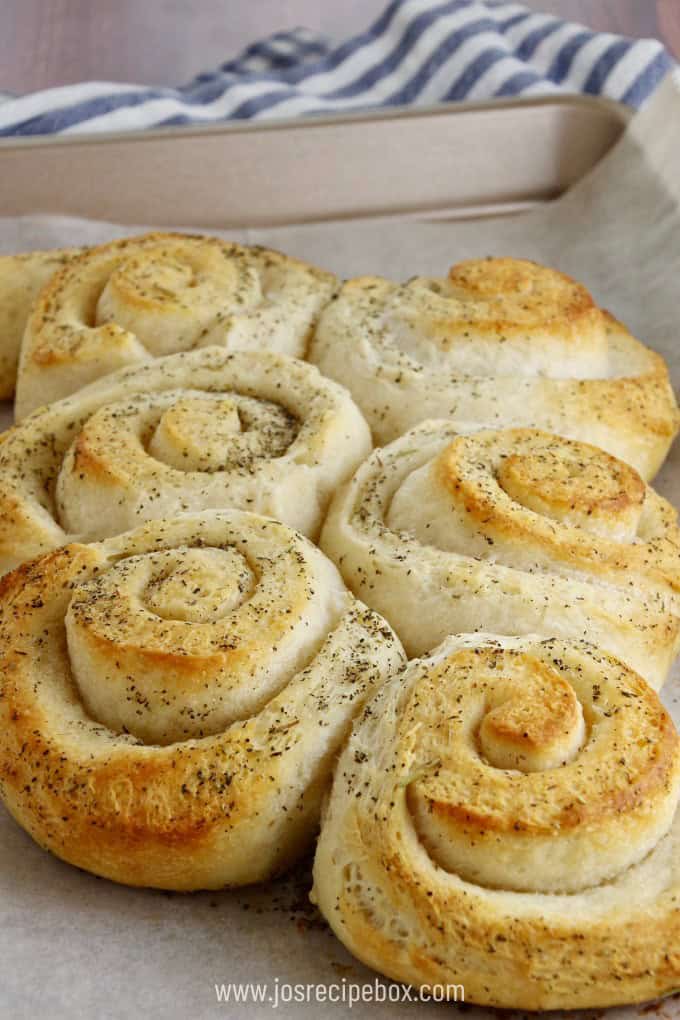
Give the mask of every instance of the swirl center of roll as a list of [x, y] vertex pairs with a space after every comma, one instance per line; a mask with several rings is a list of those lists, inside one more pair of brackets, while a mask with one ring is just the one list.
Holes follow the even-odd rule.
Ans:
[[227, 398], [212, 398], [193, 396], [179, 399], [163, 413], [149, 445], [150, 452], [158, 459], [184, 470], [219, 470], [225, 463], [225, 449], [242, 430], [238, 410], [233, 400]]
[[275, 458], [284, 454], [297, 435], [298, 423], [284, 408], [270, 402], [240, 395], [236, 397], [191, 393], [185, 396], [177, 396], [161, 414], [148, 442], [148, 452], [156, 459], [178, 470], [214, 473], [223, 470], [248, 470], [261, 459]]
[[429, 368], [476, 376], [528, 376], [543, 374], [549, 377], [597, 378], [607, 373], [608, 341], [604, 318], [586, 289], [561, 273], [523, 260], [493, 258], [465, 261], [452, 267], [446, 279], [415, 278], [397, 289], [388, 300], [385, 324], [396, 347]]
[[[233, 311], [242, 311], [258, 303], [262, 297], [258, 275], [235, 255], [230, 259], [225, 258], [219, 247], [207, 244], [199, 246], [189, 238], [185, 241], [176, 239], [135, 253], [123, 250], [116, 255], [97, 302], [95, 319], [98, 325], [112, 322], [136, 335], [151, 352], [157, 354], [183, 349], [194, 343]], [[167, 333], [170, 322], [173, 327], [173, 338], [170, 343]]]
[[422, 542], [469, 556], [494, 556], [509, 565], [517, 565], [525, 569], [534, 564], [546, 565], [553, 554], [564, 558], [566, 548], [575, 563], [577, 556], [586, 567], [614, 543], [632, 545], [639, 534], [647, 494], [646, 485], [634, 469], [596, 447], [532, 429], [520, 429], [497, 432], [483, 430], [458, 436], [429, 461], [406, 476], [393, 494], [386, 520], [391, 528], [411, 532]]
[[151, 613], [163, 619], [200, 623], [215, 622], [237, 609], [253, 590], [255, 582], [254, 574], [242, 556], [232, 548], [207, 550], [188, 548], [161, 554], [157, 568], [139, 599]]
[[[236, 547], [178, 547], [123, 559], [76, 588], [66, 616], [66, 632], [73, 675], [87, 709], [96, 720], [116, 732], [130, 732], [148, 743], [163, 744], [205, 734], [222, 727], [235, 708], [219, 685], [226, 675], [232, 684], [240, 679], [238, 667], [247, 663], [242, 616], [256, 592], [258, 577], [243, 554]], [[253, 678], [252, 696], [257, 694], [257, 681]]]
[[509, 323], [527, 326], [548, 326], [556, 322], [570, 323], [577, 319], [580, 325], [597, 309], [586, 287], [556, 271], [522, 259], [488, 258], [462, 262], [450, 268], [448, 278], [452, 291], [470, 304], [473, 313], [479, 319], [485, 318], [500, 328]]
[[545, 641], [531, 653], [518, 650], [462, 649], [424, 670], [404, 714], [409, 729], [405, 744], [413, 750], [405, 765], [408, 807], [420, 840], [439, 867], [489, 888], [542, 892], [576, 892], [612, 879], [640, 860], [669, 828], [676, 808], [680, 774], [677, 736], [668, 715], [642, 679], [613, 660], [601, 659]]
[[624, 541], [632, 541], [637, 533], [645, 497], [645, 484], [634, 469], [606, 453], [591, 446], [562, 439], [546, 438], [539, 443], [535, 438], [529, 453], [513, 453], [503, 459], [497, 469], [496, 476], [501, 488], [516, 502], [537, 513], [588, 532]]
[[[276, 523], [258, 518], [247, 533], [236, 533], [228, 524], [209, 518], [204, 535], [187, 545], [163, 546], [164, 532], [158, 536], [160, 547], [112, 560], [73, 589], [64, 621], [73, 680], [89, 716], [114, 732], [130, 732], [146, 743], [163, 744], [214, 734], [260, 710], [308, 661], [343, 602], [331, 566], [312, 558], [301, 540]], [[167, 528], [180, 529], [181, 519]]]
[[498, 678], [489, 689], [487, 697], [487, 709], [478, 731], [478, 739], [481, 752], [488, 763], [500, 769], [510, 769], [526, 772], [536, 772], [559, 767], [574, 759], [583, 744], [586, 731], [582, 708], [571, 685], [564, 678], [537, 662], [525, 671], [520, 692], [516, 686], [517, 681], [506, 677]]

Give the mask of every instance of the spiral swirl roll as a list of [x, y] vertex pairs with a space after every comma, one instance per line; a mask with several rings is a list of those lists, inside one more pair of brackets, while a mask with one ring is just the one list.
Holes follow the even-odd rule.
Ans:
[[[334, 277], [298, 260], [260, 247], [246, 247], [199, 235], [153, 233], [83, 250], [77, 257], [68, 257], [39, 293], [26, 324], [19, 367], [15, 411], [19, 421], [35, 408], [68, 395], [90, 382], [125, 365], [140, 365], [151, 358], [214, 344], [232, 349], [273, 350], [302, 358], [320, 310], [334, 292]], [[4, 262], [5, 279], [16, 280], [18, 289], [22, 288], [22, 267], [28, 280], [36, 276], [35, 264]]]
[[320, 800], [330, 779], [334, 758], [367, 694], [404, 662], [400, 645], [386, 623], [347, 593], [334, 566], [307, 540], [281, 523], [240, 511], [214, 511], [155, 522], [98, 544], [66, 546], [7, 575], [1, 583], [0, 656], [4, 680], [0, 702], [0, 788], [3, 800], [18, 822], [43, 846], [75, 865], [126, 884], [185, 890], [254, 882], [281, 870], [307, 848], [318, 823]]
[[450, 418], [454, 423], [492, 427], [531, 426], [594, 443], [634, 466], [644, 478], [651, 478], [663, 462], [680, 420], [664, 360], [638, 341], [610, 315], [597, 307], [587, 289], [559, 272], [523, 260], [494, 258], [459, 263], [442, 279], [415, 278], [402, 285], [370, 276], [349, 281], [323, 313], [309, 355], [325, 374], [347, 385], [367, 418], [377, 444], [385, 444], [425, 418]]
[[626, 662], [657, 689], [663, 684], [680, 642], [680, 535], [675, 510], [627, 465], [595, 447], [533, 429], [480, 430], [461, 435], [450, 422], [424, 422], [387, 447], [374, 453], [333, 500], [321, 537], [322, 548], [337, 563], [349, 587], [394, 625], [409, 655], [423, 655], [451, 633], [486, 631], [501, 634], [587, 639]]
[[429, 658], [411, 662], [405, 672], [385, 685], [366, 706], [339, 760], [314, 864], [315, 898], [339, 938], [364, 962], [392, 978], [421, 986], [464, 984], [466, 1002], [520, 1009], [573, 1009], [640, 1001], [668, 993], [680, 984], [680, 739], [660, 700], [638, 675], [585, 642], [465, 635], [448, 638]]
[[371, 450], [368, 426], [346, 391], [308, 364], [273, 352], [233, 352], [214, 347], [154, 360], [139, 368], [123, 369], [34, 414], [6, 434], [0, 446], [0, 572], [71, 540], [96, 540], [128, 530], [143, 521], [192, 510], [237, 507], [274, 516], [308, 534], [316, 535], [332, 491]]

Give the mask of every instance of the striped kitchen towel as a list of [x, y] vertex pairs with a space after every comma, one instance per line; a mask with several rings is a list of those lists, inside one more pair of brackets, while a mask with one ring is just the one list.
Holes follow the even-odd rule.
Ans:
[[239, 57], [179, 88], [144, 87], [139, 85], [90, 82], [51, 89], [19, 97], [3, 97], [0, 106], [0, 135], [68, 134], [112, 130], [136, 130], [169, 125], [206, 124], [232, 120], [278, 118], [507, 96], [569, 93], [605, 95], [638, 108], [674, 64], [662, 44], [654, 40], [633, 40], [591, 30], [504, 0], [393, 0], [370, 28], [335, 46], [304, 29], [276, 34], [252, 45]]

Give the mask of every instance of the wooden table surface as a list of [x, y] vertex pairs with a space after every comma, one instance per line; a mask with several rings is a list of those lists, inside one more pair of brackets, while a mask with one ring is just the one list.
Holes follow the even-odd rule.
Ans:
[[[367, 26], [386, 4], [384, 0], [162, 0], [0, 0], [0, 90], [22, 92], [89, 79], [180, 85], [202, 70], [217, 66], [238, 52], [246, 43], [276, 30], [302, 25], [340, 39]], [[602, 30], [634, 36], [653, 36], [661, 39], [680, 58], [680, 0], [525, 0], [529, 6]]]

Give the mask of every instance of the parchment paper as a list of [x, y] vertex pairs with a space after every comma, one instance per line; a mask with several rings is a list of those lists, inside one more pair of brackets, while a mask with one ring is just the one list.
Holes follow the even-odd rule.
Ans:
[[[293, 877], [246, 891], [184, 895], [127, 889], [82, 873], [41, 851], [0, 808], [0, 1016], [10, 1018], [106, 1018], [319, 1017], [347, 1016], [348, 1005], [246, 1003], [217, 1004], [216, 982], [268, 983], [272, 995], [274, 982], [333, 984], [374, 982], [374, 975], [348, 955], [308, 904], [309, 868], [303, 864]], [[402, 279], [416, 274], [440, 274], [459, 258], [488, 254], [525, 256], [553, 265], [577, 277], [639, 337], [666, 356], [677, 387], [680, 383], [680, 83], [670, 77], [645, 112], [638, 114], [617, 146], [589, 175], [558, 201], [515, 217], [451, 223], [433, 222], [344, 223], [229, 233], [231, 238], [266, 243], [309, 259], [343, 275], [377, 273]], [[7, 252], [67, 244], [94, 243], [132, 232], [130, 227], [37, 216], [18, 220], [0, 220], [0, 250]], [[458, 1011], [456, 1005], [357, 1004], [351, 1013], [358, 1017], [434, 1017]], [[680, 1000], [676, 997], [654, 1007], [609, 1010], [606, 1020], [631, 1020], [636, 1016], [680, 1017]], [[655, 482], [666, 495], [680, 504], [680, 443]], [[677, 669], [663, 696], [680, 725], [680, 673]], [[503, 173], [503, 156], [489, 139], [489, 156]], [[475, 1008], [475, 1020], [502, 1015]]]

